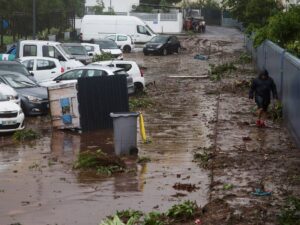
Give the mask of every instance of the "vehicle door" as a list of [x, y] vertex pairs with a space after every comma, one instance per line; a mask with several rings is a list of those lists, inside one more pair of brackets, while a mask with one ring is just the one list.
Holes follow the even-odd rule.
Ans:
[[51, 80], [58, 76], [60, 73], [60, 68], [56, 64], [54, 60], [42, 59], [37, 59], [36, 62], [36, 71], [34, 72], [37, 82], [41, 82], [47, 80]]
[[47, 57], [54, 58], [59, 60], [62, 66], [65, 70], [67, 70], [72, 69], [67, 66], [67, 59], [55, 48], [57, 47], [47, 45], [43, 45], [42, 48], [43, 57]]
[[146, 28], [145, 26], [141, 25], [137, 25], [136, 29], [136, 34], [134, 35], [135, 43], [145, 43], [149, 41], [152, 37], [150, 33]]

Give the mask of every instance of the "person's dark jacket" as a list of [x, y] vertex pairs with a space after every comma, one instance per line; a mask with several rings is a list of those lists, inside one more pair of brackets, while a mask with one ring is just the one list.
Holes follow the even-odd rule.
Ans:
[[[263, 98], [265, 102], [270, 102], [271, 96], [271, 91], [274, 99], [278, 99], [277, 91], [276, 86], [272, 78], [268, 76], [267, 72], [266, 74], [261, 74], [256, 78], [253, 80], [250, 89], [249, 94], [249, 98], [252, 100], [255, 94], [255, 97], [259, 96]], [[263, 77], [264, 75], [265, 79]]]

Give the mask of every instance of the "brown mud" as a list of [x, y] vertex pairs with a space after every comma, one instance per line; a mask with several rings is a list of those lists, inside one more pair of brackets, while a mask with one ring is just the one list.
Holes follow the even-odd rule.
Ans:
[[[52, 130], [49, 117], [31, 118], [27, 119], [27, 128], [32, 128], [42, 135], [40, 139], [24, 143], [15, 143], [8, 134], [0, 138], [0, 224], [7, 225], [14, 223], [37, 225], [47, 224], [52, 225], [97, 224], [106, 216], [114, 214], [118, 210], [124, 210], [130, 208], [147, 212], [154, 210], [165, 211], [173, 205], [186, 200], [196, 201], [203, 211], [202, 224], [276, 224], [276, 216], [283, 204], [285, 198], [289, 195], [299, 196], [299, 171], [300, 153], [291, 140], [284, 125], [267, 121], [269, 128], [260, 129], [253, 126], [255, 119], [252, 112], [254, 104], [247, 99], [247, 81], [255, 75], [251, 65], [247, 65], [227, 75], [219, 82], [213, 82], [208, 79], [185, 79], [169, 76], [197, 76], [208, 75], [209, 64], [220, 64], [236, 60], [244, 50], [244, 37], [240, 32], [234, 29], [215, 27], [208, 27], [206, 34], [181, 38], [186, 51], [177, 55], [144, 57], [141, 52], [124, 55], [126, 59], [132, 59], [147, 68], [145, 76], [149, 84], [147, 93], [154, 105], [143, 110], [147, 135], [152, 141], [147, 144], [138, 143], [139, 156], [150, 158], [150, 162], [137, 164], [135, 159], [127, 158], [126, 163], [132, 170], [111, 176], [99, 176], [94, 173], [80, 173], [72, 168], [80, 151], [95, 151], [100, 149], [106, 153], [113, 153], [113, 139], [111, 130], [82, 134]], [[211, 155], [208, 166], [200, 167], [194, 160], [194, 154], [204, 149]], [[174, 184], [188, 184], [195, 185], [197, 191], [174, 190]], [[272, 192], [272, 196], [256, 197], [251, 194], [257, 188]], [[195, 54], [209, 55], [209, 59], [202, 61], [193, 59]]]

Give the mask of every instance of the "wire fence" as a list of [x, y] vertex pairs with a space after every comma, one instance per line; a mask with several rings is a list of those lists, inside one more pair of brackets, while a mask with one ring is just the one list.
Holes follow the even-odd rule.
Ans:
[[266, 41], [256, 48], [253, 45], [253, 41], [248, 36], [246, 39], [246, 47], [249, 52], [252, 56], [256, 63], [257, 69], [266, 69], [274, 80], [276, 84], [278, 90], [279, 96], [282, 102], [283, 106], [283, 115], [284, 119], [287, 123], [289, 129], [295, 140], [300, 147], [300, 59], [292, 55], [282, 48], [270, 41]]

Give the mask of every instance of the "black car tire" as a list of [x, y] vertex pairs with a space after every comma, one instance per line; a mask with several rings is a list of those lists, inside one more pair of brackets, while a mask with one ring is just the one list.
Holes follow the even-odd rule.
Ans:
[[166, 48], [165, 47], [162, 51], [162, 55], [165, 56], [169, 53], [168, 52]]
[[128, 45], [127, 45], [123, 47], [123, 51], [126, 53], [130, 53], [131, 51], [131, 47]]
[[144, 52], [144, 55], [146, 56], [150, 55], [146, 52]]

